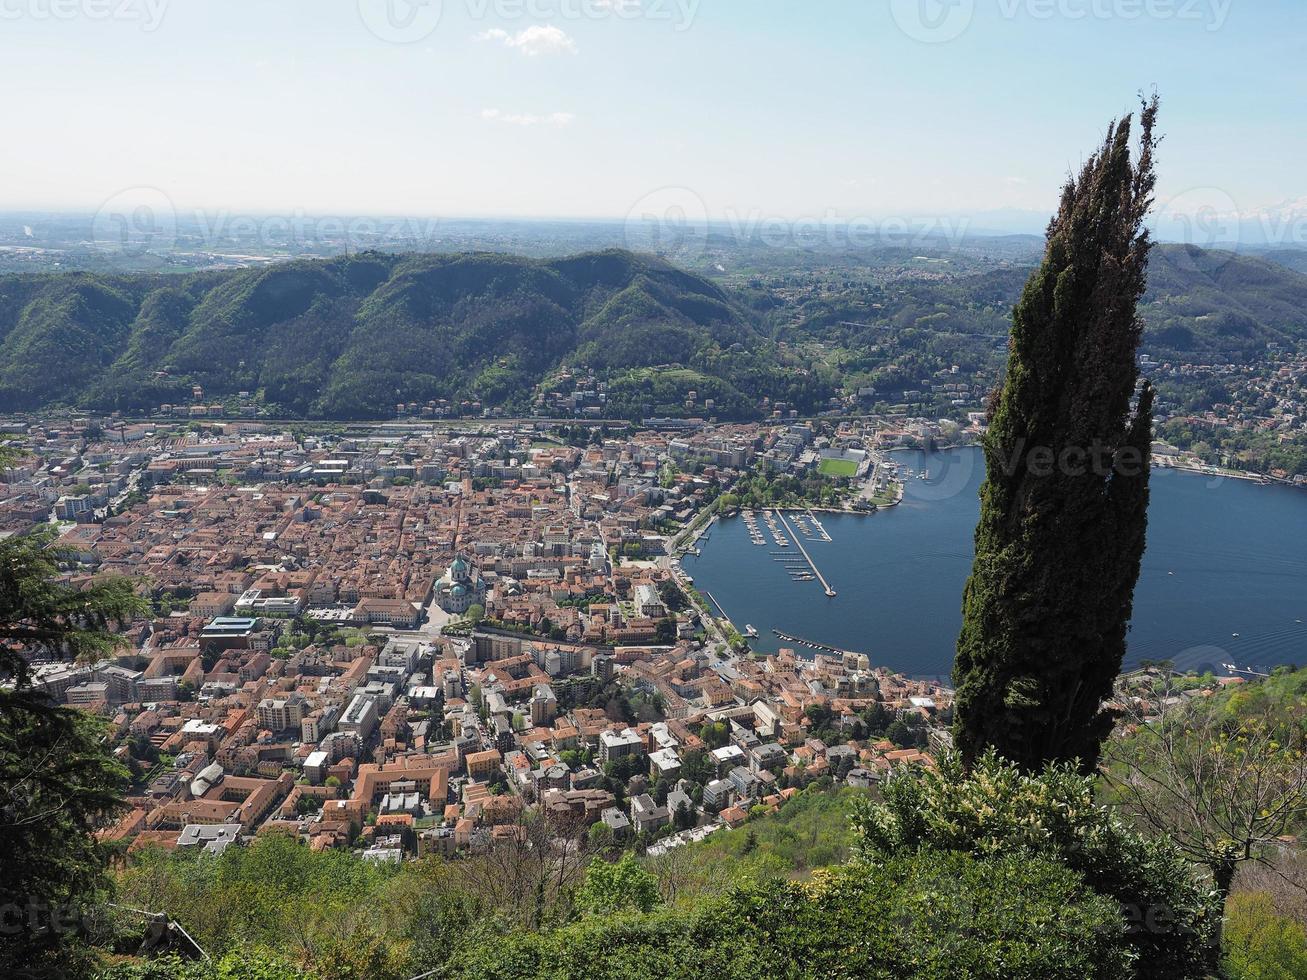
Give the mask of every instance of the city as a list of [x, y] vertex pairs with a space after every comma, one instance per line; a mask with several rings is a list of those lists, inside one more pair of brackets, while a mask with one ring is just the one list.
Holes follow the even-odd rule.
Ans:
[[[816, 426], [811, 423], [664, 425], [608, 439], [588, 428], [583, 446], [559, 441], [548, 421], [434, 426], [405, 422], [356, 427], [349, 435], [295, 437], [257, 421], [115, 424], [71, 420], [28, 426], [21, 435], [34, 452], [10, 467], [0, 522], [10, 533], [57, 517], [59, 540], [86, 578], [117, 573], [148, 584], [155, 615], [123, 626], [134, 646], [99, 664], [35, 666], [36, 684], [56, 698], [109, 719], [122, 756], [143, 772], [131, 811], [104, 836], [144, 845], [221, 847], [267, 830], [290, 830], [311, 846], [349, 848], [368, 858], [393, 859], [479, 847], [534, 807], [609, 828], [616, 840], [667, 847], [767, 809], [817, 779], [867, 786], [896, 766], [927, 763], [932, 746], [948, 745], [949, 690], [875, 668], [862, 653], [752, 657], [739, 628], [711, 608], [679, 567], [678, 555], [745, 473], [817, 471], [824, 460], [939, 432], [930, 424]], [[893, 479], [864, 463], [849, 470], [885, 492]]]

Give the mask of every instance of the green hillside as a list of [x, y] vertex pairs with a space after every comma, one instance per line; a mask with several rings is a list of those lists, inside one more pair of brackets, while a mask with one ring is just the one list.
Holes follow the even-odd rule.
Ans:
[[[1288, 346], [1307, 339], [1307, 275], [1266, 259], [1181, 245], [1162, 245], [1155, 249], [1149, 269], [1149, 289], [1139, 309], [1146, 325], [1142, 349], [1157, 356], [1217, 355], [1239, 362], [1273, 342]], [[993, 349], [992, 339], [1007, 332], [1011, 310], [1034, 267], [1020, 266], [930, 279], [905, 277], [885, 283], [850, 282], [845, 291], [785, 307], [786, 322], [774, 325], [781, 339], [813, 337], [855, 350], [870, 345], [964, 359]], [[763, 297], [750, 297], [764, 317], [770, 308]], [[913, 365], [904, 374], [909, 379], [922, 368]]]
[[[722, 418], [756, 418], [765, 398], [817, 412], [837, 390], [871, 384], [884, 391], [902, 391], [954, 363], [965, 374], [994, 372], [1003, 354], [1011, 309], [1030, 271], [1022, 266], [870, 279], [840, 274], [843, 285], [817, 294], [800, 283], [730, 289], [649, 256], [612, 249], [546, 261], [492, 253], [398, 255], [374, 253], [178, 275], [65, 273], [0, 277], [0, 412], [57, 406], [144, 414], [167, 402], [189, 404], [195, 383], [210, 403], [248, 392], [274, 414], [322, 418], [390, 418], [397, 402], [464, 401], [525, 413], [564, 370], [592, 372], [607, 385], [606, 418], [682, 414], [690, 391]], [[1147, 325], [1143, 349], [1162, 359], [1247, 361], [1275, 343], [1288, 347], [1307, 339], [1307, 276], [1260, 257], [1164, 245], [1156, 250], [1142, 312]]]
[[55, 405], [142, 413], [168, 402], [189, 402], [192, 385], [202, 385], [207, 401], [250, 391], [275, 411], [314, 418], [389, 417], [397, 403], [439, 399], [476, 401], [513, 410], [529, 409], [540, 384], [566, 366], [593, 370], [617, 384], [611, 412], [630, 417], [682, 404], [691, 389], [716, 400], [719, 415], [756, 416], [763, 393], [810, 407], [830, 393], [796, 366], [788, 367], [721, 288], [654, 258], [608, 250], [548, 262], [487, 253], [401, 256], [370, 253], [241, 270], [172, 276], [74, 274], [0, 278], [0, 410], [23, 410]]

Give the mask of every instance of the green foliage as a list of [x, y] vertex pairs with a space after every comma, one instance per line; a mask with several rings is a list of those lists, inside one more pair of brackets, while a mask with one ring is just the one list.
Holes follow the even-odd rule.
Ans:
[[[286, 834], [263, 835], [248, 847], [228, 848], [218, 858], [147, 850], [134, 857], [130, 866], [117, 877], [119, 902], [136, 908], [165, 909], [207, 950], [224, 952], [257, 947], [292, 961], [340, 959], [352, 947], [354, 953], [369, 950], [384, 931], [386, 885], [400, 873], [395, 867], [366, 863], [343, 851], [313, 852]], [[391, 937], [402, 946], [403, 937]], [[332, 944], [344, 941], [346, 949]]]
[[1307, 929], [1300, 923], [1276, 914], [1270, 896], [1258, 893], [1242, 893], [1232, 897], [1228, 905], [1225, 932], [1225, 968], [1230, 980], [1297, 980], [1307, 975]]
[[1166, 691], [1153, 696], [1163, 703], [1159, 716], [1136, 724], [1104, 749], [1104, 771], [1112, 797], [1139, 823], [1171, 838], [1186, 856], [1209, 869], [1218, 895], [1223, 900], [1229, 895], [1238, 865], [1253, 861], [1273, 868], [1282, 843], [1307, 829], [1307, 700], [1301, 696], [1307, 684], [1307, 673], [1290, 667], [1263, 681], [1250, 683], [1234, 693], [1182, 699], [1166, 704]]
[[1135, 309], [1143, 293], [1150, 240], [1144, 221], [1152, 203], [1155, 102], [1142, 111], [1142, 144], [1137, 162], [1131, 159], [1131, 119], [1112, 125], [1102, 147], [1064, 189], [1061, 206], [1050, 227], [1043, 265], [1029, 281], [1014, 312], [1007, 377], [984, 442], [987, 468], [975, 541], [976, 558], [963, 600], [964, 617], [954, 671], [957, 690], [955, 739], [966, 758], [975, 759], [989, 745], [1034, 771], [1050, 760], [1074, 760], [1091, 772], [1113, 717], [1101, 708], [1121, 667], [1134, 590], [1145, 544], [1153, 393], [1145, 385], [1134, 413], [1130, 410], [1138, 376], [1136, 357], [1142, 326]]
[[106, 732], [98, 720], [56, 705], [45, 693], [32, 689], [25, 652], [58, 658], [71, 655], [96, 659], [118, 648], [121, 640], [110, 632], [111, 624], [149, 609], [126, 579], [110, 579], [81, 590], [58, 581], [58, 562], [69, 556], [53, 547], [49, 532], [0, 541], [0, 734], [0, 907], [25, 911], [0, 934], [0, 974], [23, 968], [28, 976], [59, 975], [77, 956], [65, 919], [81, 915], [104, 885], [105, 854], [91, 834], [119, 811], [130, 778], [128, 769], [109, 755]]
[[1045, 861], [1009, 858], [983, 862], [960, 854], [923, 854], [894, 861], [881, 868], [847, 867], [805, 884], [778, 881], [746, 887], [687, 911], [588, 919], [548, 934], [516, 934], [463, 948], [453, 961], [453, 972], [462, 978], [628, 980], [704, 977], [757, 978], [967, 977], [1042, 980], [1120, 977], [1128, 968], [1129, 955], [1120, 942], [1122, 927], [1111, 903], [1088, 892], [1073, 873]]
[[391, 417], [398, 402], [469, 401], [524, 412], [561, 368], [582, 364], [612, 379], [607, 412], [635, 418], [658, 411], [684, 414], [689, 389], [716, 400], [717, 415], [755, 417], [761, 395], [814, 406], [831, 390], [787, 363], [717, 286], [653, 258], [614, 250], [545, 262], [488, 253], [456, 255], [385, 255], [372, 253], [177, 276], [84, 274], [0, 278], [0, 410], [71, 404], [105, 410], [143, 411], [168, 403], [189, 404], [191, 384], [200, 383], [211, 401], [250, 391], [275, 413], [331, 418]]
[[609, 916], [632, 912], [651, 912], [660, 902], [657, 878], [642, 867], [628, 851], [615, 864], [597, 859], [588, 866], [584, 883], [577, 893], [575, 901], [576, 908], [582, 916]]
[[777, 507], [818, 506], [837, 506], [849, 491], [816, 474], [801, 477], [783, 473], [769, 473], [760, 469], [743, 477], [738, 481], [733, 490], [740, 507], [754, 510]]
[[103, 723], [72, 710], [54, 707], [43, 694], [22, 690], [0, 693], [0, 854], [0, 906], [9, 910], [0, 940], [0, 975], [16, 975], [20, 967], [28, 977], [64, 976], [60, 964], [73, 961], [75, 940], [63, 923], [74, 922], [93, 906], [97, 893], [108, 885], [105, 870], [107, 853], [96, 841], [92, 832], [122, 809], [122, 796], [129, 784], [128, 769], [109, 756]]
[[54, 532], [44, 531], [0, 541], [0, 679], [10, 679], [21, 689], [28, 681], [27, 659], [19, 654], [20, 649], [57, 658], [94, 659], [107, 656], [125, 642], [111, 631], [114, 623], [147, 613], [150, 605], [134, 593], [132, 581], [122, 578], [107, 579], [87, 588], [76, 588], [59, 581], [60, 563], [72, 561], [72, 553], [53, 545]]
[[925, 849], [969, 853], [982, 857], [1040, 858], [1058, 863], [1079, 874], [1090, 889], [1114, 901], [1130, 931], [1127, 942], [1137, 955], [1138, 977], [1204, 978], [1211, 967], [1211, 938], [1219, 920], [1219, 907], [1212, 894], [1199, 887], [1174, 846], [1164, 839], [1150, 840], [1129, 829], [1095, 801], [1094, 779], [1079, 774], [1071, 764], [1051, 765], [1039, 775], [1029, 775], [989, 751], [966, 773], [956, 755], [941, 760], [938, 771], [927, 769], [900, 770], [883, 783], [883, 803], [858, 803], [854, 818], [859, 856], [874, 865]]
[[835, 791], [824, 791], [813, 786], [793, 796], [782, 804], [777, 812], [752, 818], [745, 828], [717, 831], [702, 841], [682, 846], [662, 857], [648, 858], [647, 865], [681, 901], [695, 901], [756, 880], [806, 877], [818, 869], [832, 867], [848, 861], [854, 840], [850, 822], [855, 800], [865, 797], [866, 791], [845, 787]]
[[285, 961], [261, 951], [243, 951], [227, 954], [213, 963], [169, 957], [138, 963], [125, 963], [113, 966], [98, 975], [98, 980], [326, 980], [321, 974], [304, 971]]

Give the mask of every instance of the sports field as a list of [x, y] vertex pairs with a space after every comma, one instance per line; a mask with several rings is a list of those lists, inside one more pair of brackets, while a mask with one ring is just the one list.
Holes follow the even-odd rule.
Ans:
[[825, 476], [848, 478], [855, 476], [859, 465], [852, 460], [834, 459], [822, 459], [819, 468], [819, 473]]

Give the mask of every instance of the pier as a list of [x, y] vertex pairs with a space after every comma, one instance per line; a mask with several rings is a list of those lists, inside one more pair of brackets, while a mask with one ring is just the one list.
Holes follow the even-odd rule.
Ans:
[[821, 540], [828, 542], [832, 542], [832, 538], [824, 526], [810, 509], [807, 509], [806, 515], [819, 534], [822, 536]]
[[856, 656], [869, 656], [855, 651], [848, 651], [825, 644], [784, 633], [780, 630], [772, 629], [773, 634], [783, 641], [806, 647], [816, 651], [842, 656], [846, 654], [852, 654]]
[[794, 543], [807, 562], [828, 597], [835, 597], [837, 593], [824, 577], [815, 564], [799, 537], [790, 527], [784, 515], [778, 512], [780, 522], [794, 539]]

